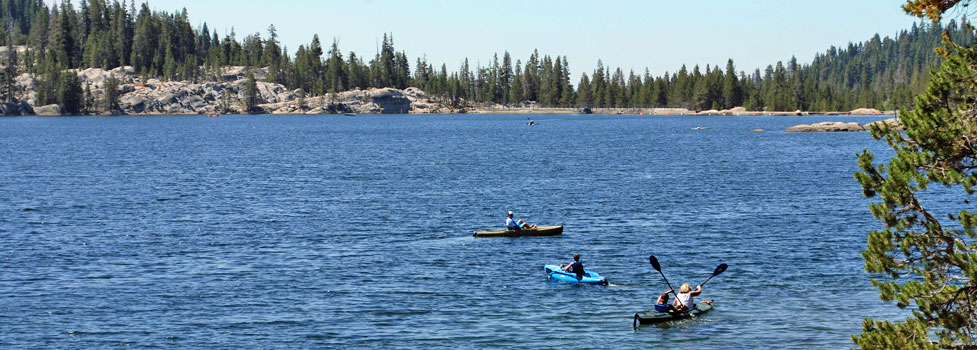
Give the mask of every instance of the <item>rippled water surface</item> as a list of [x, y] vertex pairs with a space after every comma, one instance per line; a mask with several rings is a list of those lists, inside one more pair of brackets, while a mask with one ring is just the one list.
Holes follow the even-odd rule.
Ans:
[[[882, 117], [684, 117], [540, 115], [530, 127], [525, 116], [475, 115], [382, 115], [374, 116], [300, 116], [0, 118], [0, 347], [5, 348], [460, 348], [652, 348], [848, 348], [864, 317], [899, 319], [905, 314], [880, 300], [862, 268], [866, 232], [878, 228], [853, 177], [858, 150], [886, 150], [866, 133], [786, 133], [781, 130], [794, 124], [845, 119], [864, 123]], [[703, 282], [720, 262], [731, 267], [706, 285], [702, 297], [716, 300], [716, 309], [704, 317], [665, 326], [631, 327], [632, 313], [648, 309], [666, 284], [647, 262], [655, 254], [671, 284]], [[472, 231], [501, 228], [507, 209], [531, 223], [566, 226], [563, 236], [524, 238], [473, 238]], [[548, 280], [541, 266], [566, 262], [578, 252], [587, 267], [607, 277], [612, 286], [573, 286]], [[840, 312], [839, 304], [858, 305]]]

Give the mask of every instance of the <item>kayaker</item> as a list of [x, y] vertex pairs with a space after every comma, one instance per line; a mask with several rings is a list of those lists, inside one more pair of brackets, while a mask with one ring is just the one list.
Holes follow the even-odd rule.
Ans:
[[580, 254], [574, 254], [573, 257], [574, 261], [566, 265], [560, 265], [561, 269], [565, 271], [577, 274], [585, 274], [584, 268], [582, 264], [579, 260], [580, 260]]
[[507, 229], [512, 230], [520, 230], [521, 228], [519, 224], [513, 217], [514, 215], [512, 211], [508, 211], [508, 213], [506, 221], [506, 225]]
[[506, 222], [506, 226], [508, 230], [536, 229], [536, 225], [530, 225], [522, 220], [515, 220], [514, 215], [512, 211], [508, 211]]
[[698, 285], [695, 290], [692, 290], [691, 286], [687, 283], [681, 285], [679, 292], [676, 294], [676, 298], [673, 304], [674, 308], [678, 311], [685, 311], [690, 310], [695, 308], [694, 300], [693, 297], [701, 294], [701, 285]]
[[655, 310], [659, 312], [671, 312], [676, 310], [672, 305], [669, 305], [669, 294], [674, 292], [673, 288], [668, 290], [662, 293], [658, 298], [655, 305]]

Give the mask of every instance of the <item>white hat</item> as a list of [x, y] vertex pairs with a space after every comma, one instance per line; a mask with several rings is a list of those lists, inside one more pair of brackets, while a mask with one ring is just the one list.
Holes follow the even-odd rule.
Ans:
[[508, 215], [513, 215], [513, 213], [510, 209], [510, 211], [508, 211]]

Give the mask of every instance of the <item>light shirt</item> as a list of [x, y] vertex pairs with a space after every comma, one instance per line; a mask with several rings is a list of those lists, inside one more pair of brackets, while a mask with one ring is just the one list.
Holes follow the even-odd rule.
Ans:
[[517, 221], [510, 217], [507, 217], [506, 222], [506, 227], [509, 228], [515, 227], [519, 227], [519, 225]]
[[677, 293], [676, 298], [677, 301], [686, 307], [691, 310], [693, 307], [693, 303], [694, 303], [692, 294], [690, 293]]

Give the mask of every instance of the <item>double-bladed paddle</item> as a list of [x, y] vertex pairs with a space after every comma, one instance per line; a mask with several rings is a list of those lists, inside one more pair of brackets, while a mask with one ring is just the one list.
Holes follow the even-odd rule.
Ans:
[[728, 267], [728, 265], [724, 263], [718, 265], [711, 276], [705, 281], [698, 286], [701, 286], [705, 284], [714, 277], [717, 276], [725, 271]]
[[665, 281], [666, 283], [673, 292], [674, 294], [674, 289], [670, 284], [667, 279], [664, 275], [661, 269], [661, 267], [658, 261], [654, 255], [649, 256], [649, 260], [653, 268], [659, 272]]
[[[676, 296], [677, 298], [677, 293], [674, 289], [670, 284], [667, 279], [662, 272], [660, 264], [654, 255], [649, 256], [649, 260], [653, 268], [659, 272], [669, 287]], [[718, 265], [711, 276], [705, 281], [699, 285], [700, 287], [705, 284], [714, 277], [724, 272], [728, 268], [728, 264], [723, 263]], [[688, 309], [684, 312], [688, 313]]]
[[[649, 258], [650, 263], [655, 270], [659, 272], [673, 293], [677, 294], [671, 286], [667, 279], [662, 272], [660, 264], [656, 258], [652, 254]], [[728, 265], [724, 263], [718, 265], [710, 277], [705, 281], [698, 286], [704, 285], [713, 277], [717, 276], [725, 271], [728, 267]], [[633, 327], [637, 327], [639, 319], [639, 313], [634, 313]], [[691, 317], [692, 315], [690, 311], [687, 308], [681, 312]]]

